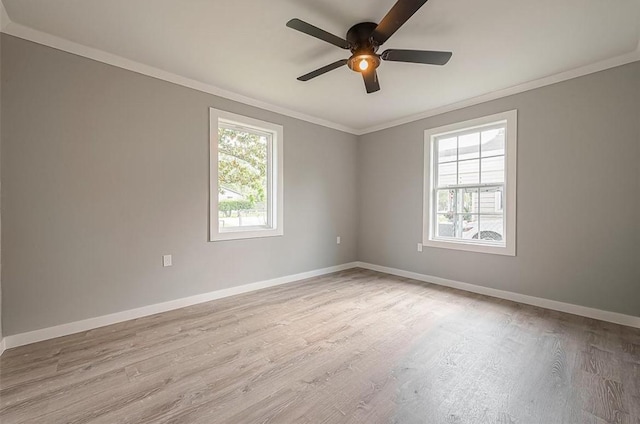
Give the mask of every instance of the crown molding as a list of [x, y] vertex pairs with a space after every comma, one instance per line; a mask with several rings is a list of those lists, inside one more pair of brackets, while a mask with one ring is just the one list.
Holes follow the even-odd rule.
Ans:
[[1, 31], [9, 35], [100, 62], [161, 80], [220, 97], [297, 119], [359, 136], [359, 130], [341, 124], [305, 114], [260, 100], [226, 90], [219, 87], [181, 76], [170, 72], [97, 49], [90, 47], [9, 21], [9, 22]]
[[634, 62], [640, 61], [640, 42], [638, 48], [633, 52], [570, 70], [545, 77], [507, 88], [494, 91], [472, 98], [440, 107], [417, 114], [362, 129], [358, 135], [363, 135], [402, 125], [438, 115], [472, 106], [554, 84], [623, 65]]
[[2, 0], [0, 0], [0, 31], [4, 32], [5, 29], [9, 24], [11, 22], [9, 18], [3, 3]]
[[465, 100], [364, 128], [354, 128], [321, 118], [305, 114], [261, 100], [240, 94], [209, 84], [188, 78], [97, 49], [93, 48], [12, 22], [7, 14], [3, 4], [0, 0], [0, 31], [13, 36], [134, 72], [241, 103], [311, 123], [359, 136], [406, 124], [501, 98], [532, 90], [634, 62], [640, 61], [640, 38], [635, 50], [626, 54], [510, 87], [493, 91]]

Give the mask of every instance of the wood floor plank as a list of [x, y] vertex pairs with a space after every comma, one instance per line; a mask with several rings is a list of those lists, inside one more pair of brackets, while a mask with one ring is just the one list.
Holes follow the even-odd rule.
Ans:
[[640, 330], [606, 323], [361, 269], [355, 269], [210, 302], [10, 350], [0, 357], [0, 423], [11, 423], [315, 423], [503, 423], [640, 424]]

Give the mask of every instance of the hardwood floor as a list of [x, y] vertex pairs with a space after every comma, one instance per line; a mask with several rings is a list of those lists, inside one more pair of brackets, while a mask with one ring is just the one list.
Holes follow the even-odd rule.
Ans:
[[513, 423], [640, 424], [640, 330], [555, 312], [360, 269], [356, 269], [207, 303], [10, 350], [0, 358], [0, 423], [482, 423]]

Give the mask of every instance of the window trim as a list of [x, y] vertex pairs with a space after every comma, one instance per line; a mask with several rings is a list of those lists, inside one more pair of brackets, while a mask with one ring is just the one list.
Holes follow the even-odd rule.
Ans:
[[[283, 236], [284, 212], [283, 194], [284, 190], [283, 165], [283, 126], [276, 124], [213, 108], [210, 108], [209, 161], [210, 178], [209, 185], [209, 241], [221, 241], [278, 236]], [[230, 231], [220, 231], [218, 223], [218, 129], [221, 123], [228, 125], [234, 125], [260, 132], [271, 134], [271, 146], [268, 156], [268, 191], [269, 195], [268, 214], [271, 226], [259, 227], [248, 227], [240, 228]]]
[[[516, 256], [516, 228], [517, 144], [517, 109], [430, 129], [424, 131], [423, 225], [422, 246], [502, 255]], [[495, 246], [490, 243], [468, 242], [457, 240], [450, 240], [434, 239], [434, 225], [436, 212], [433, 183], [435, 179], [433, 173], [435, 169], [432, 162], [435, 153], [433, 149], [435, 139], [448, 134], [491, 126], [499, 123], [505, 123], [506, 132], [505, 137], [505, 179], [502, 203], [504, 209], [505, 225], [505, 246]]]

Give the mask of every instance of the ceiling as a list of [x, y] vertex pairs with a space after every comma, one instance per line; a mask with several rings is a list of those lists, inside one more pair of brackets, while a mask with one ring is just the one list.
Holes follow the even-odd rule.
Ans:
[[348, 52], [285, 27], [287, 20], [297, 17], [342, 37], [351, 25], [364, 21], [380, 22], [395, 0], [135, 0], [2, 0], [12, 24], [26, 27], [150, 66], [262, 102], [333, 123], [358, 133], [380, 125], [612, 58], [623, 56], [638, 50], [640, 35], [640, 0], [542, 0], [532, 1], [496, 0], [430, 0], [382, 47], [453, 51], [453, 57], [446, 67], [383, 62], [378, 70], [382, 90], [366, 95], [361, 76], [344, 67], [307, 82], [298, 82], [296, 77], [334, 61], [348, 57]]

